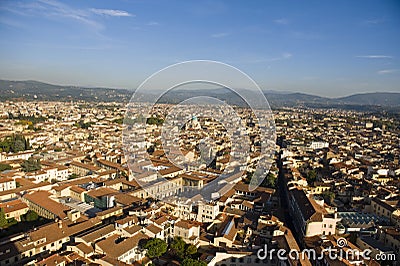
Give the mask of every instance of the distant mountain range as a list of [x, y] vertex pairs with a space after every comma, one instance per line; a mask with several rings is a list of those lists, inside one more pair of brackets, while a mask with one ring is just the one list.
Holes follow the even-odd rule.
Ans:
[[132, 95], [132, 91], [121, 89], [95, 88], [88, 88], [76, 86], [71, 86], [55, 85], [31, 80], [25, 81], [20, 81], [0, 80], [0, 100], [14, 99], [37, 100], [50, 100], [67, 101], [74, 100], [97, 101], [128, 101]]
[[[51, 100], [68, 101], [72, 100], [76, 101], [80, 100], [91, 101], [107, 101], [128, 102], [133, 94], [133, 90], [122, 89], [100, 88], [90, 88], [84, 87], [55, 85], [34, 81], [20, 81], [0, 80], [0, 100], [16, 100], [20, 99], [29, 100]], [[346, 109], [381, 109], [400, 110], [400, 93], [389, 93], [383, 92], [356, 94], [347, 97], [333, 98], [322, 97], [303, 93], [269, 91], [264, 92], [272, 108], [301, 106], [326, 108], [333, 107], [338, 107]], [[163, 96], [160, 102], [173, 103], [178, 103], [191, 97], [200, 96], [205, 96], [214, 97], [232, 104], [242, 105], [244, 100], [227, 89], [222, 88], [213, 90], [186, 90], [180, 89], [171, 91]], [[153, 98], [158, 94], [155, 92], [149, 92], [140, 96], [144, 100]]]

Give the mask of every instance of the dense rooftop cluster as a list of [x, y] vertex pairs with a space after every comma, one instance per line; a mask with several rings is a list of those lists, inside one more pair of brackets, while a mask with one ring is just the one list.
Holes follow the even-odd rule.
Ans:
[[[124, 125], [125, 106], [118, 103], [56, 102], [7, 102], [0, 102], [0, 209], [0, 265], [151, 265], [208, 265], [212, 266], [275, 265], [328, 265], [332, 264], [349, 265], [378, 264], [362, 258], [339, 258], [333, 261], [323, 250], [327, 247], [362, 250], [371, 249], [374, 256], [379, 254], [400, 256], [400, 208], [399, 121], [394, 117], [378, 114], [324, 109], [287, 108], [274, 111], [277, 141], [260, 138], [259, 127], [250, 110], [243, 108], [235, 108], [244, 123], [231, 134], [219, 121], [218, 117], [213, 118], [191, 115], [185, 124], [175, 130], [179, 139], [162, 139], [162, 127], [166, 120], [165, 114], [175, 106], [168, 104], [157, 104], [150, 120], [136, 115]], [[257, 252], [266, 245], [270, 248], [301, 251], [309, 247], [323, 254], [320, 261], [309, 255], [282, 261], [276, 254], [261, 259]], [[260, 186], [254, 190], [249, 190], [249, 183], [259, 161], [267, 157], [271, 166]], [[213, 191], [211, 199], [201, 200], [195, 196], [223, 173], [226, 175], [222, 186]], [[139, 135], [130, 136], [129, 156], [124, 155], [123, 133], [127, 126], [138, 128]], [[242, 144], [234, 138], [248, 134], [250, 142], [248, 154], [238, 148]], [[347, 239], [347, 246], [338, 246], [340, 237]], [[263, 126], [272, 134], [274, 122]], [[262, 145], [269, 147], [269, 153], [261, 152]], [[238, 164], [231, 158], [238, 158], [244, 165]], [[195, 194], [181, 194], [186, 191], [195, 191]]]

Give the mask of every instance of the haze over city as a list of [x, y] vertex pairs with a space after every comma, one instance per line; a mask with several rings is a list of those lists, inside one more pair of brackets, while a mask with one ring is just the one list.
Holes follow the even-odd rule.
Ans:
[[12, 80], [35, 80], [57, 84], [135, 89], [150, 74], [171, 64], [194, 59], [216, 60], [235, 66], [250, 75], [265, 90], [304, 92], [321, 96], [336, 97], [365, 92], [398, 92], [400, 81], [400, 5], [398, 1], [310, 1], [306, 2], [290, 1], [95, 1], [71, 1], [40, 0], [36, 1], [0, 1], [0, 30], [2, 37], [0, 41], [0, 78]]

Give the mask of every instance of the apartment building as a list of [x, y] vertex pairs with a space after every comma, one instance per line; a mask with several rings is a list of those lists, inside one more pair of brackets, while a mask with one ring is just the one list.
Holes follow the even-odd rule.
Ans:
[[335, 234], [336, 226], [338, 220], [337, 217], [336, 212], [329, 213], [323, 206], [323, 200], [318, 202], [312, 197], [307, 195], [304, 190], [295, 188], [288, 193], [290, 194], [289, 209], [291, 214], [294, 219], [294, 224], [297, 229], [297, 233], [304, 237], [319, 235], [331, 235]]

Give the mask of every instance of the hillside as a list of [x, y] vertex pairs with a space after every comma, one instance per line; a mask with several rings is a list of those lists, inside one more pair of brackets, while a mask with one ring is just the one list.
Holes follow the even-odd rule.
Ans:
[[[0, 80], [0, 100], [16, 100], [20, 99], [31, 100], [50, 100], [67, 101], [74, 100], [97, 101], [105, 101], [128, 102], [133, 95], [133, 91], [125, 89], [97, 88], [90, 88], [74, 86], [65, 86], [49, 84], [36, 81], [18, 81]], [[264, 93], [272, 107], [291, 107], [295, 106], [318, 107], [337, 107], [351, 109], [365, 109], [365, 107], [373, 107], [374, 109], [383, 107], [398, 110], [400, 107], [400, 93], [389, 93], [383, 92], [356, 94], [345, 97], [335, 98], [331, 98], [323, 97], [302, 93], [271, 91], [265, 91]], [[178, 103], [191, 97], [202, 96], [207, 96], [217, 98], [230, 104], [242, 106], [244, 103], [240, 97], [227, 89], [220, 88], [213, 90], [192, 90], [176, 89], [165, 94], [159, 101], [162, 103]], [[141, 100], [152, 99], [158, 95], [156, 91], [146, 93], [140, 96]], [[242, 92], [247, 92], [243, 88]]]

